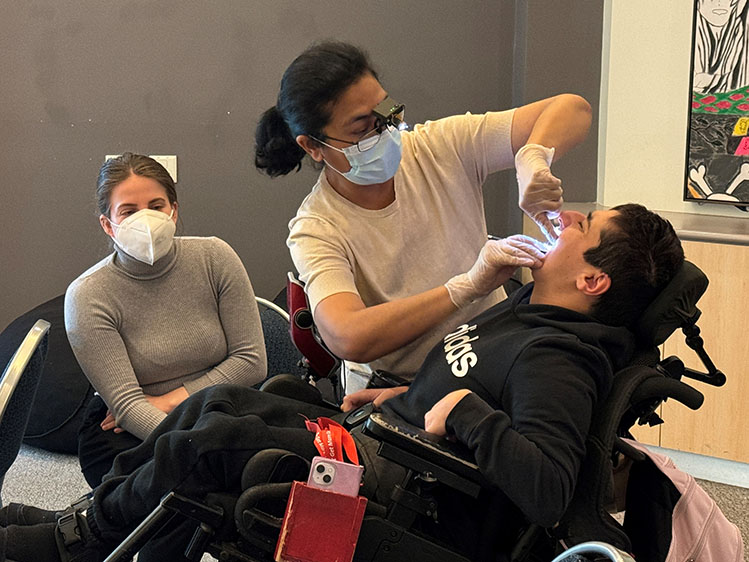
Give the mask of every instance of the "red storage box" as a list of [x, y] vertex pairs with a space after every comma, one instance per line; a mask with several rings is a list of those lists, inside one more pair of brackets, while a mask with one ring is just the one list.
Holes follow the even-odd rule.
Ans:
[[367, 498], [360, 496], [350, 496], [310, 487], [305, 483], [294, 481], [292, 487], [274, 557], [275, 562], [351, 562], [353, 557], [367, 502]]

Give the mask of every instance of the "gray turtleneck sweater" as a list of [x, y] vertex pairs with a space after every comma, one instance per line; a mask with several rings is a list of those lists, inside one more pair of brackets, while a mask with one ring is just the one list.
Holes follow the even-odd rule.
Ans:
[[238, 256], [227, 243], [217, 238], [177, 237], [169, 253], [151, 266], [134, 259], [115, 246], [115, 252], [85, 272], [68, 287], [65, 300], [65, 323], [70, 344], [83, 371], [113, 413], [118, 425], [143, 440], [167, 414], [147, 402], [145, 395], [160, 395], [182, 386], [191, 394], [207, 386], [225, 383], [253, 385], [266, 376], [266, 354], [262, 330], [254, 293], [245, 269]]

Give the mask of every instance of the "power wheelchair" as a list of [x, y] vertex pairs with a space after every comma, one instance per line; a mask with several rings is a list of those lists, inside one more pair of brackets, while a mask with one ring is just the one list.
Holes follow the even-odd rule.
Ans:
[[[615, 484], [615, 467], [627, 459], [638, 463], [643, 454], [622, 440], [636, 423], [654, 425], [662, 422], [656, 412], [662, 401], [672, 398], [695, 410], [702, 405], [703, 395], [681, 379], [685, 377], [718, 386], [725, 384], [725, 375], [717, 369], [705, 351], [696, 323], [701, 313], [696, 304], [708, 286], [708, 279], [696, 266], [686, 261], [680, 271], [644, 313], [635, 328], [640, 350], [630, 366], [617, 373], [609, 397], [598, 406], [587, 441], [586, 456], [571, 503], [562, 519], [551, 530], [528, 524], [518, 536], [513, 551], [504, 557], [478, 548], [473, 552], [465, 552], [429, 533], [429, 525], [419, 525], [434, 519], [440, 510], [435, 490], [443, 486], [464, 494], [469, 502], [489, 497], [488, 486], [467, 450], [458, 444], [440, 439], [394, 416], [364, 408], [349, 414], [345, 421], [378, 442], [377, 455], [402, 468], [402, 477], [386, 501], [370, 499], [357, 544], [355, 561], [394, 560], [464, 562], [475, 560], [553, 561], [570, 560], [632, 560], [623, 553], [637, 552], [637, 541], [644, 538], [630, 536], [623, 525], [611, 515]], [[139, 527], [107, 558], [107, 562], [128, 560], [173, 518], [188, 518], [196, 523], [196, 531], [184, 554], [188, 560], [199, 560], [204, 551], [225, 562], [264, 562], [272, 558], [292, 480], [306, 480], [310, 461], [281, 450], [265, 450], [251, 458], [241, 475], [243, 492], [238, 498], [214, 493], [204, 498], [186, 498], [171, 492]], [[706, 373], [687, 368], [677, 356], [661, 359], [658, 347], [679, 327], [685, 334], [687, 343], [703, 361]], [[291, 384], [287, 378], [279, 387], [284, 394], [324, 404], [325, 400], [310, 384]], [[309, 380], [329, 377], [338, 366], [327, 361], [324, 374], [307, 365]], [[490, 507], [481, 530], [481, 535], [490, 537], [493, 532]], [[291, 318], [300, 311], [291, 308]]]

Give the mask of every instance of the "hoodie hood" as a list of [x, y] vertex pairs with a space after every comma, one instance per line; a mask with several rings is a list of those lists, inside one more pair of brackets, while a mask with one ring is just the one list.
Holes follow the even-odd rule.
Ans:
[[512, 293], [509, 299], [512, 312], [522, 325], [545, 332], [544, 328], [557, 332], [565, 332], [577, 337], [582, 343], [598, 348], [605, 353], [612, 367], [615, 372], [627, 366], [632, 358], [635, 348], [635, 336], [628, 328], [606, 325], [587, 315], [564, 308], [550, 305], [529, 303], [534, 283], [529, 283]]

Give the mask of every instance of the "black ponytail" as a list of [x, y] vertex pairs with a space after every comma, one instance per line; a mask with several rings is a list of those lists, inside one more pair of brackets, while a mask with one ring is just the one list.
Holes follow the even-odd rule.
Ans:
[[342, 93], [351, 85], [367, 73], [378, 78], [366, 53], [357, 47], [343, 42], [324, 42], [310, 47], [297, 57], [284, 72], [276, 105], [263, 114], [257, 126], [255, 136], [255, 167], [273, 178], [300, 169], [305, 152], [296, 142], [297, 135], [306, 135], [320, 138], [324, 136], [322, 131], [329, 121], [331, 108]]
[[258, 170], [262, 170], [270, 176], [275, 177], [287, 174], [293, 170], [298, 171], [301, 167], [301, 162], [306, 152], [297, 143], [288, 126], [275, 106], [263, 113], [257, 126], [255, 134], [255, 165]]

